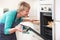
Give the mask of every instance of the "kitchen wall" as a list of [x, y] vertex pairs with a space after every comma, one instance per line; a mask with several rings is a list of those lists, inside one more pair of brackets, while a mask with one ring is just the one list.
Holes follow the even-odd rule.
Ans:
[[2, 16], [3, 12], [3, 8], [8, 8], [10, 10], [17, 9], [18, 3], [22, 1], [24, 1], [28, 2], [31, 6], [31, 7], [29, 14], [30, 18], [31, 16], [35, 18], [33, 19], [38, 19], [39, 21], [39, 0], [1, 0], [0, 3], [0, 11], [1, 9], [0, 13]]
[[3, 9], [5, 8], [8, 8], [10, 10], [18, 8], [17, 7], [18, 2], [19, 4], [19, 0], [0, 0], [0, 12], [1, 16], [0, 14], [1, 17], [3, 13]]

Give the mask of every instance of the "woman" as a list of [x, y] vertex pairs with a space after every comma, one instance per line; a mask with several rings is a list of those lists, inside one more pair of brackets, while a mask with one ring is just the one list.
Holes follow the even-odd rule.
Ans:
[[[23, 31], [19, 28], [21, 27], [14, 27], [17, 25], [22, 21], [22, 17], [23, 17], [27, 16], [30, 8], [30, 5], [29, 4], [25, 2], [21, 2], [21, 4], [19, 4], [19, 6], [17, 10], [7, 11], [9, 12], [4, 13], [2, 17], [0, 19], [0, 40], [16, 40], [16, 37], [15, 32], [17, 31], [21, 31], [19, 32]], [[21, 25], [20, 24], [20, 26], [21, 26]]]

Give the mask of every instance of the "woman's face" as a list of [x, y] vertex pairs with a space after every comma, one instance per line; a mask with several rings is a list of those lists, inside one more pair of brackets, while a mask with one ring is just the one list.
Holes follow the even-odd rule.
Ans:
[[27, 8], [24, 10], [19, 12], [17, 15], [18, 18], [23, 17], [29, 16], [28, 15], [29, 9]]
[[22, 11], [21, 10], [20, 15], [23, 17], [28, 16], [29, 9], [26, 9]]

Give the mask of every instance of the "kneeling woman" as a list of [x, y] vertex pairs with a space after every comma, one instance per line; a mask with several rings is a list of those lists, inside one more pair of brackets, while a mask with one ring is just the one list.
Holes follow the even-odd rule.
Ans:
[[[19, 28], [21, 27], [14, 27], [17, 25], [22, 21], [22, 17], [27, 16], [30, 8], [30, 5], [29, 4], [25, 2], [21, 2], [21, 4], [19, 4], [19, 6], [17, 10], [7, 11], [9, 12], [4, 13], [2, 17], [0, 19], [0, 40], [16, 40], [16, 37], [15, 32], [17, 31], [21, 31], [19, 32], [23, 31]], [[21, 25], [20, 24], [20, 26], [21, 26]]]

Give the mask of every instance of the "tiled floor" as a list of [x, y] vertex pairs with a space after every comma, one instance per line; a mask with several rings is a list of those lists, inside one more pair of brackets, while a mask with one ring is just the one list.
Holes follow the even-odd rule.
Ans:
[[45, 40], [43, 39], [34, 33], [35, 32], [29, 31], [29, 34], [26, 33], [16, 32], [17, 36], [17, 40]]

